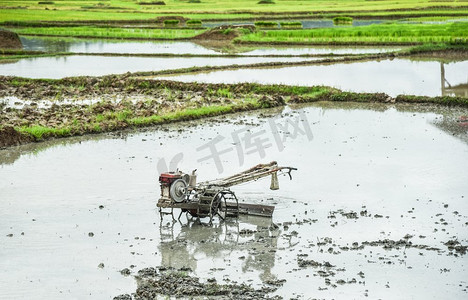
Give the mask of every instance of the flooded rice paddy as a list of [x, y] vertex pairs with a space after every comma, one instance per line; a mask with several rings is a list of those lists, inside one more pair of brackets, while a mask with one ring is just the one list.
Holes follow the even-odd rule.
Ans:
[[378, 61], [370, 61], [289, 67], [227, 70], [169, 76], [157, 76], [161, 78], [187, 82], [195, 81], [209, 83], [228, 83], [255, 82], [265, 84], [278, 84], [312, 86], [319, 85], [332, 86], [346, 91], [361, 92], [383, 92], [393, 96], [402, 94], [430, 96], [453, 95], [468, 97], [468, 60], [446, 63], [430, 60], [398, 59], [385, 59]]
[[69, 38], [32, 37], [21, 37], [24, 49], [31, 51], [60, 52], [89, 53], [113, 53], [152, 54], [156, 53], [167, 54], [196, 54], [200, 55], [217, 54], [228, 52], [246, 55], [293, 55], [316, 54], [337, 54], [380, 53], [394, 51], [402, 49], [403, 47], [382, 46], [366, 47], [320, 46], [311, 46], [257, 47], [237, 47], [225, 49], [221, 47], [215, 48], [205, 47], [194, 42], [166, 41], [131, 41]]
[[[467, 294], [468, 196], [468, 109], [426, 106], [343, 103], [317, 103], [310, 105], [285, 107], [132, 131], [64, 139], [0, 150], [0, 299], [108, 299], [133, 292], [143, 284], [134, 278], [142, 268], [155, 267], [182, 269], [189, 275], [199, 277], [202, 282], [234, 283], [271, 288], [270, 296], [301, 299], [322, 298], [465, 299]], [[357, 92], [384, 92], [392, 96], [400, 94], [468, 96], [468, 64], [466, 60], [447, 63], [435, 60], [399, 59], [292, 67], [230, 70], [160, 77], [164, 79], [218, 83], [251, 82], [313, 86], [326, 85]], [[182, 216], [179, 222], [159, 215], [156, 205], [160, 193], [157, 178], [161, 171], [178, 168], [186, 172], [197, 169], [199, 181], [222, 177], [271, 160], [298, 168], [291, 181], [285, 176], [280, 177], [280, 191], [269, 191], [269, 179], [232, 187], [241, 201], [276, 206], [273, 219], [247, 216], [208, 226]], [[397, 50], [390, 47], [250, 47], [235, 50], [247, 56], [240, 58], [217, 57], [171, 58], [79, 55], [25, 59], [0, 64], [0, 74], [36, 78], [58, 78], [83, 75], [91, 76], [203, 66], [302, 61], [300, 57], [247, 57], [251, 55], [276, 55], [377, 53]], [[71, 39], [22, 38], [26, 50], [86, 53], [130, 53], [217, 54], [226, 51], [189, 42], [127, 42]], [[29, 102], [13, 98], [2, 99], [9, 108]], [[207, 145], [214, 145], [219, 152], [209, 152]], [[48, 106], [49, 101], [37, 101], [35, 105]], [[100, 99], [84, 99], [83, 103], [94, 103]]]
[[[467, 246], [468, 198], [468, 126], [465, 120], [468, 111], [464, 109], [426, 106], [317, 103], [313, 105], [291, 107], [158, 127], [140, 131], [67, 139], [0, 150], [0, 287], [0, 299], [103, 299], [134, 292], [138, 283], [133, 277], [142, 268], [158, 266], [190, 269], [189, 273], [206, 281], [214, 277], [220, 283], [245, 283], [256, 286], [275, 283], [278, 288], [272, 295], [303, 299], [324, 298], [463, 299], [467, 296], [468, 278], [466, 254], [448, 247], [456, 242]], [[178, 167], [187, 172], [197, 168], [200, 181], [228, 175], [262, 162], [278, 160], [279, 164], [298, 167], [291, 182], [287, 177], [280, 177], [280, 191], [269, 191], [269, 179], [231, 188], [242, 201], [275, 205], [274, 227], [269, 219], [246, 217], [216, 224], [212, 227], [190, 222], [183, 215], [180, 222], [172, 222], [171, 217], [160, 218], [155, 205], [159, 196], [158, 173], [165, 166]], [[263, 141], [263, 149], [232, 142], [234, 134], [244, 137], [246, 130]], [[207, 149], [199, 148], [217, 140], [222, 170], [217, 168]], [[126, 268], [130, 271], [130, 276], [119, 273]]]
[[15, 76], [33, 78], [60, 78], [78, 76], [100, 76], [114, 74], [121, 74], [129, 72], [162, 71], [160, 70], [187, 68], [199, 66], [219, 66], [236, 64], [243, 65], [258, 63], [277, 62], [294, 62], [308, 60], [314, 60], [317, 58], [289, 57], [242, 57], [238, 58], [208, 57], [143, 57], [121, 56], [88, 56], [73, 55], [69, 56], [28, 58], [12, 62], [5, 62], [0, 64], [0, 75]]

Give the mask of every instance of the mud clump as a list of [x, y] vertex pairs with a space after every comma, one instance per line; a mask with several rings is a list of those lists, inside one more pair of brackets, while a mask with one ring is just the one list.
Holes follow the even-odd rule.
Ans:
[[447, 246], [449, 251], [453, 251], [458, 254], [463, 255], [465, 255], [468, 249], [468, 246], [463, 246], [459, 241], [455, 240], [450, 240], [443, 245]]
[[260, 106], [263, 108], [270, 108], [274, 107], [281, 106], [285, 105], [286, 103], [283, 97], [281, 96], [270, 96], [264, 95], [263, 97], [259, 99]]
[[307, 260], [299, 257], [297, 260], [298, 266], [303, 268], [311, 266], [312, 267], [320, 267], [333, 268], [334, 266], [328, 262], [326, 262], [326, 261], [322, 263], [312, 260]]
[[383, 249], [388, 250], [406, 248], [414, 248], [423, 250], [434, 251], [440, 251], [440, 249], [439, 248], [431, 247], [427, 245], [422, 245], [414, 244], [410, 241], [408, 237], [404, 238], [397, 241], [388, 239], [375, 241], [366, 241], [362, 242], [363, 247], [364, 246], [370, 246], [374, 247], [381, 246]]
[[241, 35], [241, 30], [246, 30], [251, 32], [255, 31], [255, 26], [251, 25], [224, 25], [217, 27], [207, 31], [201, 34], [196, 36], [195, 39], [202, 40], [218, 40], [216, 41], [225, 40], [233, 40]]
[[9, 31], [0, 29], [0, 49], [20, 49], [24, 48], [19, 37], [16, 33]]
[[137, 300], [156, 299], [161, 295], [165, 295], [179, 297], [217, 297], [222, 296], [231, 299], [241, 298], [244, 299], [280, 299], [267, 297], [269, 293], [273, 292], [278, 288], [272, 287], [264, 287], [257, 289], [245, 284], [218, 284], [214, 278], [210, 279], [205, 283], [201, 283], [198, 277], [189, 276], [185, 271], [161, 268], [146, 268], [139, 271], [136, 277], [138, 285], [136, 292], [131, 295], [127, 294], [120, 295], [113, 298], [115, 300], [129, 300], [133, 299]]
[[0, 148], [10, 147], [11, 146], [15, 146], [30, 142], [32, 141], [32, 138], [22, 134], [14, 129], [13, 127], [7, 126], [6, 127], [0, 128]]

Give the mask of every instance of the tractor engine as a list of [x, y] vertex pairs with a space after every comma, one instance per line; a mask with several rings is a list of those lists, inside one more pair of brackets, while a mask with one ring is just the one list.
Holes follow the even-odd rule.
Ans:
[[193, 189], [196, 183], [196, 179], [195, 170], [189, 175], [179, 171], [162, 173], [159, 177], [159, 179], [161, 190], [161, 196], [158, 202], [160, 206], [168, 206], [175, 203], [181, 203], [185, 201], [187, 197], [189, 190]]

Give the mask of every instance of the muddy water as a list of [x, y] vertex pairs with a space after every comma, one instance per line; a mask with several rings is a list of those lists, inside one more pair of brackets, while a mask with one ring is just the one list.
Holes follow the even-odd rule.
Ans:
[[313, 60], [316, 58], [309, 58], [291, 57], [287, 58], [269, 57], [253, 57], [231, 58], [213, 57], [179, 58], [132, 57], [122, 56], [124, 57], [82, 56], [75, 55], [71, 56], [31, 58], [23, 59], [13, 62], [0, 64], [0, 75], [6, 75], [33, 78], [59, 78], [77, 76], [97, 76], [113, 74], [122, 74], [127, 72], [148, 71], [157, 71], [171, 69], [187, 68], [197, 66], [216, 66], [238, 64], [240, 65], [267, 62], [289, 62], [309, 60]]
[[[467, 296], [468, 275], [466, 255], [452, 254], [443, 243], [454, 239], [467, 246], [468, 149], [467, 124], [460, 118], [468, 114], [468, 110], [424, 107], [321, 103], [311, 106], [279, 109], [160, 127], [143, 131], [63, 140], [0, 151], [0, 299], [101, 299], [135, 291], [137, 283], [132, 276], [121, 275], [119, 271], [128, 267], [134, 275], [138, 269], [151, 266], [190, 267], [203, 280], [214, 277], [221, 283], [235, 281], [257, 286], [271, 280], [286, 280], [275, 294], [287, 297], [350, 299], [361, 298], [463, 299]], [[227, 175], [264, 161], [278, 160], [280, 164], [298, 167], [291, 180], [280, 175], [280, 190], [269, 191], [269, 179], [231, 188], [243, 201], [276, 205], [273, 221], [279, 225], [278, 229], [267, 229], [271, 224], [268, 219], [250, 217], [209, 227], [188, 222], [185, 216], [174, 224], [167, 215], [162, 221], [154, 205], [159, 195], [157, 177], [164, 163], [168, 164], [177, 154], [184, 156], [178, 167], [186, 171], [198, 168], [199, 181]], [[387, 239], [397, 241], [403, 238], [422, 249], [402, 246], [398, 248], [362, 244]], [[211, 140], [220, 153], [221, 174], [205, 148]], [[322, 264], [329, 262], [333, 267], [299, 266], [299, 262], [312, 260]], [[245, 147], [247, 128], [254, 140], [250, 147]], [[237, 134], [240, 145], [232, 140]], [[350, 250], [354, 244], [362, 249]]]
[[[53, 52], [97, 53], [122, 53], [143, 54], [158, 53], [181, 54], [216, 54], [223, 53], [223, 49], [216, 48], [212, 49], [207, 48], [192, 42], [148, 41], [133, 41], [111, 40], [87, 39], [59, 38], [31, 37], [20, 37], [25, 50]], [[399, 50], [403, 47], [338, 47], [328, 46], [306, 47], [303, 46], [299, 47], [252, 47], [228, 49], [232, 53], [237, 53], [245, 55], [287, 55], [320, 54], [379, 53]]]
[[319, 65], [277, 68], [244, 69], [208, 72], [203, 73], [160, 77], [187, 82], [193, 81], [213, 83], [227, 83], [254, 82], [270, 84], [279, 84], [312, 86], [319, 85], [332, 86], [346, 91], [363, 92], [383, 92], [393, 96], [401, 94], [432, 96], [449, 95], [468, 96], [468, 60], [446, 63], [435, 61], [425, 61], [405, 59], [388, 60]]

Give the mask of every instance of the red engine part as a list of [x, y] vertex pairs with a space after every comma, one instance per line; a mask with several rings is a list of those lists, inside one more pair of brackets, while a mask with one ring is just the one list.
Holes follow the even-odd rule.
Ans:
[[181, 178], [181, 175], [173, 172], [170, 172], [166, 173], [162, 173], [159, 177], [159, 181], [160, 183], [169, 184], [169, 185], [173, 183], [176, 180]]

